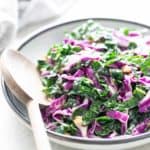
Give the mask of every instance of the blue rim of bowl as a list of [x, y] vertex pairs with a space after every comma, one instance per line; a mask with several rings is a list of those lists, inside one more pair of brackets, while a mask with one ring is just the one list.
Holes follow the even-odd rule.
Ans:
[[[87, 138], [71, 136], [61, 134], [56, 132], [50, 131], [48, 132], [47, 132], [49, 137], [64, 141], [82, 144], [88, 144], [105, 145], [120, 144], [133, 142], [150, 138], [150, 132], [144, 133], [136, 136], [132, 136], [126, 137], [109, 139], [93, 138]], [[34, 39], [40, 35], [50, 30], [61, 27], [62, 26], [74, 23], [90, 20], [101, 21], [106, 21], [119, 22], [131, 24], [143, 27], [144, 28], [146, 28], [150, 30], [150, 26], [146, 25], [136, 22], [119, 19], [107, 18], [83, 18], [85, 19], [80, 19], [66, 22], [50, 27], [45, 28], [32, 35], [26, 40], [19, 45], [18, 51], [21, 51], [21, 49]], [[2, 76], [1, 81], [2, 89], [7, 102], [11, 108], [18, 116], [20, 118], [28, 125], [30, 125], [30, 122], [24, 115], [17, 107], [16, 105], [12, 103], [10, 94], [10, 91], [6, 85], [4, 80]]]

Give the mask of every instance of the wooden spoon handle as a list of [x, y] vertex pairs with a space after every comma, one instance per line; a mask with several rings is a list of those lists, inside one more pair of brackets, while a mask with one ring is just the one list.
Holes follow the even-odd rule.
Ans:
[[30, 100], [27, 104], [28, 113], [31, 123], [33, 133], [37, 149], [38, 150], [50, 150], [50, 146], [47, 135], [46, 134], [45, 128], [44, 125], [40, 111], [39, 104], [35, 101], [37, 100]]

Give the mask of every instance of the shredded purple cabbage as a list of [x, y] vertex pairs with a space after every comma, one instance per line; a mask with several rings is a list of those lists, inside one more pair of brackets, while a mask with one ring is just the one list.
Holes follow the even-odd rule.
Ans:
[[98, 47], [93, 45], [87, 40], [79, 40], [69, 39], [65, 39], [64, 42], [65, 44], [69, 44], [73, 46], [78, 46], [82, 49], [85, 50], [89, 49], [99, 51], [103, 50], [104, 49], [103, 45], [102, 47]]
[[107, 84], [109, 89], [110, 89], [110, 93], [109, 91], [111, 97], [112, 96], [117, 92], [117, 87], [114, 82], [112, 78], [110, 77], [104, 77], [105, 80]]
[[42, 71], [41, 74], [42, 77], [46, 77], [50, 75], [50, 72], [48, 71]]
[[71, 68], [72, 67], [78, 63], [82, 62], [91, 61], [99, 61], [101, 59], [99, 55], [97, 55], [98, 53], [97, 52], [93, 52], [90, 50], [85, 50], [87, 51], [82, 51], [77, 53], [70, 56], [69, 56], [67, 60], [68, 60], [67, 63], [63, 69], [63, 71], [69, 71]]
[[122, 100], [120, 101], [125, 101], [129, 100], [132, 96], [132, 90], [131, 81], [131, 77], [127, 75], [125, 75], [124, 78], [123, 82], [123, 86], [121, 90], [120, 91], [120, 95], [119, 93], [118, 99]]
[[141, 36], [141, 34], [137, 32], [132, 32], [134, 31], [130, 32], [129, 32], [128, 36], [131, 37], [137, 37]]
[[128, 38], [119, 32], [115, 31], [114, 30], [113, 35], [116, 39], [119, 46], [124, 47], [128, 47], [129, 43], [129, 42]]
[[72, 111], [74, 111], [80, 108], [88, 108], [89, 104], [90, 101], [87, 99], [85, 99], [82, 103], [77, 106], [72, 108]]
[[140, 78], [139, 81], [139, 82], [148, 87], [150, 87], [150, 77], [146, 76], [144, 76]]
[[116, 119], [122, 123], [121, 132], [122, 134], [126, 134], [125, 133], [127, 129], [127, 125], [129, 117], [129, 115], [125, 113], [113, 110], [108, 112], [107, 111], [107, 116], [112, 117], [110, 118]]
[[126, 63], [119, 61], [118, 61], [114, 63], [109, 66], [115, 69], [121, 69], [122, 67], [126, 65]]
[[150, 119], [148, 119], [150, 118], [146, 119], [142, 122], [137, 125], [136, 126], [132, 131], [132, 135], [135, 135], [133, 136], [143, 133], [150, 128]]
[[99, 131], [102, 130], [101, 125], [95, 121], [93, 121], [93, 124], [92, 122], [91, 126], [88, 130], [87, 136], [90, 138], [92, 138], [96, 137], [94, 134], [95, 131]]
[[150, 90], [145, 97], [140, 101], [138, 106], [139, 108], [139, 112], [142, 112], [140, 113], [145, 112], [149, 112], [150, 110]]
[[72, 116], [72, 109], [70, 108], [62, 110], [56, 110], [52, 115], [53, 119], [57, 121], [58, 122], [63, 122], [61, 118], [65, 116], [68, 117]]
[[54, 113], [54, 112], [62, 107], [66, 99], [66, 96], [62, 95], [61, 97], [54, 99], [52, 99], [50, 105], [49, 105], [47, 109], [46, 107], [46, 116], [48, 116], [50, 114]]
[[68, 79], [66, 80], [70, 80], [66, 82], [63, 84], [64, 89], [66, 90], [70, 90], [73, 86], [74, 79], [75, 81], [77, 77], [80, 77], [84, 75], [84, 71], [81, 69], [80, 69], [76, 71], [73, 76], [70, 75], [69, 77], [67, 74], [63, 74], [62, 77], [63, 78]]
[[85, 73], [88, 78], [92, 80], [95, 86], [96, 87], [100, 89], [101, 89], [101, 87], [98, 81], [92, 68], [90, 67], [85, 69]]

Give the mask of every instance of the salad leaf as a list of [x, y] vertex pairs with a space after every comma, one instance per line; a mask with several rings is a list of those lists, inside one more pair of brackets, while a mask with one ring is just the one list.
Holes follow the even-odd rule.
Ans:
[[150, 75], [150, 56], [148, 56], [140, 66], [141, 70], [144, 74], [145, 75]]
[[137, 44], [134, 42], [130, 42], [128, 48], [129, 49], [136, 49], [137, 48]]
[[88, 111], [86, 111], [83, 115], [83, 117], [84, 125], [88, 125], [89, 124], [97, 117], [100, 112], [99, 109], [100, 111], [100, 107], [102, 103], [103, 102], [96, 100], [98, 101], [94, 101], [91, 105]]
[[42, 116], [48, 130], [49, 131], [53, 131], [68, 135], [92, 138], [98, 137], [103, 138], [111, 138], [128, 134], [132, 136], [144, 133], [145, 132], [149, 132], [150, 106], [150, 59], [148, 43], [149, 39], [140, 31], [126, 27], [122, 29], [114, 29], [102, 26], [97, 22], [90, 20], [67, 33], [63, 41], [63, 42], [55, 44], [49, 49], [44, 59], [37, 62], [37, 68], [39, 72], [43, 86], [43, 91], [50, 101], [49, 106], [43, 107], [41, 109]]

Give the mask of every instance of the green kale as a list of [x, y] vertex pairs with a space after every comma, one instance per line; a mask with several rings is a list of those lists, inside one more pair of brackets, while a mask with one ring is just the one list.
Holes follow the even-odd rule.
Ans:
[[124, 103], [125, 107], [129, 109], [133, 108], [138, 106], [139, 101], [144, 97], [146, 93], [142, 88], [138, 87], [137, 86], [133, 92], [133, 97], [129, 100], [125, 102]]
[[143, 64], [142, 62], [140, 66], [142, 73], [143, 71], [144, 75], [150, 75], [150, 56], [148, 56], [145, 60], [144, 58]]
[[67, 126], [64, 126], [64, 132], [67, 133], [71, 134], [72, 135], [76, 135], [77, 131], [77, 129], [75, 125], [73, 124], [71, 124]]
[[57, 97], [63, 93], [66, 93], [61, 89], [63, 89], [62, 86], [62, 81], [60, 77], [59, 79], [57, 75], [56, 77], [54, 73], [54, 76], [46, 77], [42, 78], [41, 80], [43, 84], [43, 91], [46, 95], [48, 97], [52, 97], [50, 98], [57, 96]]
[[61, 88], [57, 85], [54, 86], [46, 87], [43, 88], [43, 91], [47, 97], [54, 98], [59, 96], [60, 95], [61, 97], [62, 92]]
[[66, 125], [61, 125], [56, 128], [55, 132], [61, 133], [63, 134], [67, 133], [65, 134], [69, 133], [71, 135], [76, 135], [77, 131], [77, 129], [75, 125], [73, 124], [69, 124], [71, 125], [68, 125], [64, 126]]
[[91, 65], [94, 70], [94, 71], [98, 71], [102, 66], [103, 68], [103, 65], [101, 61], [93, 61], [91, 64]]
[[118, 101], [117, 99], [117, 95], [113, 95], [115, 96], [111, 98], [109, 98], [109, 100], [104, 103], [104, 105], [106, 108], [106, 110], [110, 110], [111, 109], [120, 111], [124, 112], [122, 111], [126, 111], [133, 108], [138, 106], [139, 101], [144, 97], [146, 93], [142, 88], [138, 87], [137, 86], [133, 92], [133, 96], [128, 101], [122, 102]]
[[46, 77], [41, 79], [42, 82], [45, 87], [49, 87], [55, 85], [56, 84], [57, 76], [53, 76], [51, 77]]
[[119, 121], [111, 119], [109, 119], [109, 122], [107, 117], [107, 122], [100, 121], [99, 123], [101, 124], [101, 130], [97, 131], [95, 131], [95, 134], [98, 136], [104, 137], [109, 135], [110, 134], [114, 132], [112, 131], [116, 131], [119, 135], [120, 134], [121, 124]]
[[137, 44], [134, 42], [130, 42], [128, 48], [129, 49], [133, 49], [137, 48]]
[[124, 75], [122, 71], [123, 70], [117, 69], [110, 69], [110, 75], [114, 80], [118, 87], [121, 87], [122, 86], [122, 82], [124, 77]]
[[87, 39], [92, 41], [98, 38], [100, 34], [101, 30], [101, 26], [98, 26], [100, 25], [91, 20], [89, 20], [89, 21], [73, 30], [72, 32], [66, 34], [66, 38], [67, 37], [74, 39], [80, 40]]
[[123, 34], [127, 36], [128, 36], [128, 35], [130, 31], [130, 29], [128, 28], [124, 28], [123, 30]]
[[51, 58], [53, 58], [53, 59], [55, 63], [56, 64], [52, 67], [54, 72], [60, 72], [61, 68], [63, 67], [64, 61], [66, 57], [67, 56], [72, 54], [76, 52], [78, 52], [82, 49], [79, 47], [72, 46], [68, 44], [63, 44], [65, 45], [61, 44], [55, 44], [48, 52], [47, 56]]
[[121, 55], [121, 60], [122, 60], [129, 63], [136, 65], [140, 65], [139, 66], [143, 63], [144, 59], [144, 57], [139, 55], [135, 55], [130, 53], [128, 54]]
[[93, 102], [90, 106], [88, 110], [83, 114], [83, 124], [86, 125], [90, 124], [94, 119], [95, 121], [95, 119], [100, 113], [100, 107], [102, 104], [102, 102], [98, 100], [97, 100], [93, 101]]
[[105, 42], [104, 42], [106, 47], [107, 47], [108, 50], [113, 49], [117, 48], [116, 47], [116, 42], [115, 42], [111, 40], [105, 40]]
[[112, 121], [113, 119], [107, 116], [101, 116], [99, 117], [98, 117], [95, 119], [96, 121], [101, 123], [102, 125]]
[[71, 107], [71, 108], [76, 106], [76, 104], [77, 102], [75, 98], [70, 98], [72, 97], [68, 98], [68, 99], [64, 104], [64, 108], [66, 108]]
[[72, 117], [73, 119], [77, 116], [83, 116], [85, 114], [86, 110], [82, 108], [78, 108], [80, 109], [76, 109], [73, 113]]
[[74, 80], [74, 84], [73, 88], [72, 93], [83, 96], [94, 99], [101, 99], [105, 97], [108, 93], [108, 90], [101, 90], [97, 88], [94, 87], [92, 81], [89, 79], [85, 77], [82, 77], [78, 78], [75, 82]]
[[39, 70], [43, 69], [47, 70], [51, 67], [50, 66], [45, 60], [38, 60], [37, 64], [38, 62], [37, 69]]

